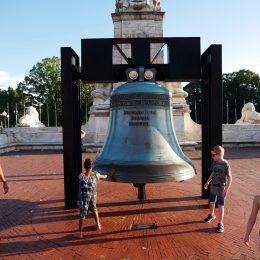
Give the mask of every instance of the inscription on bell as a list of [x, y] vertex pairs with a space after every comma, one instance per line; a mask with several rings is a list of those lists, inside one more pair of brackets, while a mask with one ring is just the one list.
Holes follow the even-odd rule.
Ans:
[[141, 106], [152, 106], [169, 107], [170, 105], [170, 100], [169, 95], [159, 94], [120, 94], [122, 95], [117, 95], [111, 96], [110, 104], [111, 108], [118, 107]]
[[[155, 116], [156, 115], [156, 111], [152, 110], [151, 111], [143, 110], [126, 110], [125, 109], [124, 114], [127, 118], [126, 120], [129, 120], [129, 124], [127, 124], [131, 127], [145, 127], [149, 126], [149, 122], [151, 118], [151, 116]], [[127, 117], [130, 116], [129, 118]]]
[[124, 115], [156, 115], [156, 111], [152, 111], [142, 110], [144, 111], [136, 110], [125, 110], [124, 113]]
[[149, 126], [149, 122], [129, 122], [129, 126]]
[[131, 120], [145, 120], [149, 121], [151, 119], [147, 116], [133, 116], [132, 115]]

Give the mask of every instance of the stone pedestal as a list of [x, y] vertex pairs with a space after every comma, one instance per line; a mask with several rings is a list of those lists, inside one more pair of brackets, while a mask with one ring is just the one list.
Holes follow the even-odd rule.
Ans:
[[[164, 12], [154, 11], [145, 11], [135, 12], [132, 11], [128, 12], [123, 12], [113, 13], [112, 17], [114, 25], [114, 38], [135, 38], [158, 37], [163, 37], [163, 24]], [[126, 64], [126, 61], [124, 60], [116, 49], [114, 48], [113, 59], [114, 64]], [[151, 44], [151, 53], [150, 57], [152, 61], [156, 54], [161, 49], [162, 45], [161, 43], [157, 44]], [[131, 53], [130, 44], [121, 44], [120, 47], [124, 52], [126, 56], [131, 58]], [[153, 63], [163, 63], [163, 51], [154, 61]]]
[[90, 94], [94, 97], [93, 105], [90, 109], [88, 122], [84, 125], [82, 127], [83, 130], [86, 131], [87, 135], [82, 141], [84, 146], [89, 147], [89, 151], [96, 151], [91, 148], [93, 147], [97, 147], [101, 148], [105, 141], [106, 135], [108, 130], [110, 110], [110, 95], [112, 88], [112, 83], [99, 83], [95, 85], [95, 90]]
[[[116, 11], [112, 15], [114, 26], [114, 38], [127, 38], [150, 37], [163, 37], [163, 24], [164, 12], [160, 12], [160, 1], [155, 1], [154, 4], [152, 2], [148, 4], [142, 3], [133, 3], [127, 0], [124, 4], [122, 1], [116, 1]], [[112, 89], [117, 87], [123, 83], [123, 82], [112, 85], [113, 84], [95, 84], [96, 89], [91, 93], [94, 98], [94, 103], [90, 110], [90, 116], [88, 122], [81, 128], [87, 132], [87, 136], [83, 140], [83, 145], [87, 147], [87, 150], [91, 151], [103, 146], [109, 126], [109, 117], [110, 111], [109, 109], [110, 101], [109, 97]], [[125, 64], [126, 62], [115, 48], [113, 51], [113, 64]], [[153, 44], [151, 47], [151, 59], [153, 59], [156, 54], [160, 49], [162, 44]], [[126, 55], [127, 57], [131, 57], [130, 44], [122, 44], [120, 47]], [[163, 52], [156, 59], [153, 63], [163, 63]]]
[[108, 130], [109, 122], [109, 118], [110, 112], [109, 108], [107, 109], [101, 109], [91, 108], [90, 112], [90, 116], [87, 124], [81, 127], [87, 133], [86, 140], [83, 139], [83, 143], [87, 143], [90, 146], [95, 146], [102, 147], [105, 141], [106, 135]]
[[173, 109], [173, 118], [175, 133], [177, 137], [179, 143], [180, 142], [185, 142], [184, 125], [184, 114], [186, 110], [186, 107], [180, 104], [174, 104]]
[[62, 150], [63, 145], [62, 134], [62, 127], [15, 127], [13, 128], [5, 128], [0, 131], [0, 154], [3, 153], [12, 151], [17, 150]]

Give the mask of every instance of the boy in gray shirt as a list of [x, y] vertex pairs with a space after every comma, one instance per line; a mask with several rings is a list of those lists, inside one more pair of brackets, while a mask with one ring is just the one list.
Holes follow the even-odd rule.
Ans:
[[219, 213], [217, 231], [221, 233], [224, 232], [223, 217], [224, 219], [224, 203], [232, 182], [231, 170], [227, 160], [224, 159], [224, 147], [220, 146], [213, 147], [211, 152], [213, 160], [211, 168], [211, 174], [204, 186], [205, 189], [208, 189], [210, 183], [211, 183], [210, 188], [210, 194], [209, 198], [210, 202], [210, 211], [208, 216], [203, 220], [206, 222], [210, 222], [217, 217], [214, 215], [215, 206], [215, 202], [217, 201], [219, 209]]

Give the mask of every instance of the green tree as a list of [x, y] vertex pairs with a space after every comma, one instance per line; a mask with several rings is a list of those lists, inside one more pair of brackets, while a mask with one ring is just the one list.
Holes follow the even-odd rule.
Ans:
[[[8, 92], [5, 90], [0, 90], [0, 114], [2, 114], [4, 112], [8, 113]], [[6, 123], [7, 122], [6, 119], [8, 118], [1, 116], [0, 117], [0, 127], [3, 127]]]
[[[57, 57], [50, 58], [46, 58], [39, 62], [29, 71], [29, 75], [25, 77], [23, 82], [19, 83], [17, 88], [17, 92], [20, 98], [19, 101], [19, 105], [23, 107], [31, 106], [35, 106], [38, 110], [43, 108], [41, 115], [41, 119], [46, 125], [48, 115], [50, 115], [51, 125], [54, 125], [55, 118], [54, 115], [54, 106], [56, 103], [57, 110], [57, 114], [61, 114], [61, 103], [60, 86], [61, 82], [60, 77], [60, 59]], [[51, 109], [47, 115], [47, 107]]]
[[[245, 103], [250, 102], [254, 103], [256, 110], [260, 112], [260, 82], [259, 75], [249, 70], [240, 70], [237, 72], [223, 74], [223, 123], [227, 123], [227, 116], [228, 118], [228, 123], [235, 123], [235, 121], [241, 117], [241, 110], [244, 104]], [[191, 116], [195, 122], [195, 103], [196, 101], [198, 123], [201, 123], [201, 97], [202, 91], [200, 82], [196, 82], [194, 83], [190, 83], [184, 87], [184, 90], [188, 92], [188, 102], [192, 111]], [[228, 108], [228, 114], [227, 111], [227, 106]]]
[[[38, 111], [40, 110], [41, 117], [41, 121], [46, 125], [54, 126], [56, 122], [54, 121], [57, 117], [57, 124], [60, 125], [62, 124], [62, 109], [61, 86], [61, 80], [60, 73], [61, 67], [60, 62], [60, 58], [56, 57], [46, 58], [39, 62], [30, 70], [29, 75], [25, 77], [23, 82], [19, 83], [17, 88], [17, 92], [20, 98], [19, 103], [20, 107], [24, 104], [26, 106], [32, 105], [36, 107]], [[81, 106], [82, 116], [81, 114], [82, 124], [85, 120], [86, 110], [86, 105], [89, 107], [92, 102], [92, 98], [90, 94], [94, 87], [93, 85], [81, 83], [80, 91], [81, 93]]]
[[235, 123], [235, 121], [241, 117], [241, 110], [244, 104], [245, 103], [252, 102], [255, 106], [256, 110], [260, 110], [260, 80], [259, 75], [249, 70], [238, 70], [240, 71], [227, 74], [223, 74], [223, 92], [224, 118], [224, 122], [227, 122], [227, 106], [228, 110], [229, 123]]
[[202, 107], [202, 96], [201, 83], [199, 80], [198, 82], [194, 82], [187, 84], [184, 88], [185, 91], [188, 92], [188, 96], [187, 101], [190, 106], [191, 112], [191, 118], [198, 123], [201, 123], [202, 121], [202, 115], [201, 111]]
[[[9, 87], [7, 91], [8, 95], [8, 103], [9, 121], [9, 125], [11, 126], [15, 126], [17, 122], [19, 115], [18, 116], [18, 111], [17, 104], [18, 106], [19, 97], [16, 90], [10, 87]], [[17, 112], [17, 116], [16, 114]]]
[[5, 111], [7, 110], [8, 98], [8, 94], [6, 90], [0, 90], [0, 115], [5, 109]]
[[91, 96], [91, 92], [95, 89], [95, 85], [93, 84], [89, 84], [82, 82], [80, 84], [80, 88], [81, 110], [81, 122], [82, 124], [86, 123], [86, 118], [88, 118], [88, 116], [86, 114], [87, 110], [89, 111], [90, 106], [91, 106], [93, 101], [93, 97]]
[[3, 113], [4, 110], [9, 116], [9, 126], [14, 126], [16, 125], [16, 121], [19, 117], [18, 111], [19, 101], [19, 96], [16, 90], [10, 87], [9, 86], [7, 90], [0, 90], [0, 113]]

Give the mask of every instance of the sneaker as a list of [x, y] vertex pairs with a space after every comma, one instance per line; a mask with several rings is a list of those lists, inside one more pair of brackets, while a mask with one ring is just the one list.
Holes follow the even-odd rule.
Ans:
[[217, 232], [222, 233], [224, 232], [224, 225], [223, 225], [219, 223], [218, 222], [217, 231]]
[[213, 215], [209, 214], [204, 220], [204, 222], [211, 222], [214, 218], [215, 220], [216, 216], [214, 213]]

